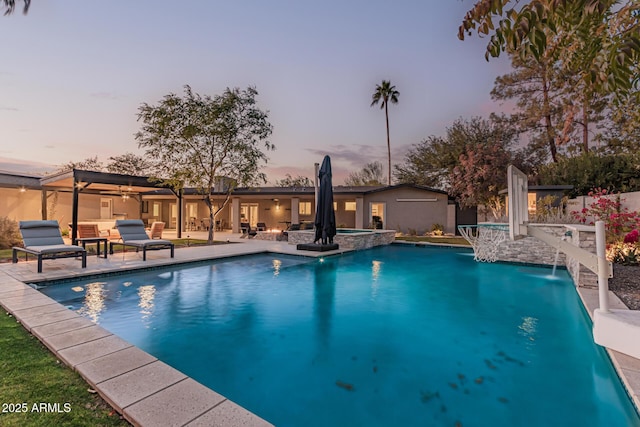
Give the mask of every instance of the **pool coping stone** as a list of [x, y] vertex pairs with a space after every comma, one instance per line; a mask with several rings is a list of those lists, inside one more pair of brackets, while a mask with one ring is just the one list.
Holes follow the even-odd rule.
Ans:
[[144, 420], [146, 426], [184, 425], [198, 418], [227, 399], [192, 379], [188, 377], [124, 409], [125, 417], [136, 423]]
[[[605, 349], [627, 393], [630, 397], [638, 413], [640, 413], [640, 360], [625, 354], [606, 348]], [[593, 322], [593, 311], [599, 307], [599, 290], [585, 287], [576, 287], [577, 291], [585, 309]], [[611, 291], [609, 291], [609, 305], [611, 309], [629, 310], [627, 306]]]

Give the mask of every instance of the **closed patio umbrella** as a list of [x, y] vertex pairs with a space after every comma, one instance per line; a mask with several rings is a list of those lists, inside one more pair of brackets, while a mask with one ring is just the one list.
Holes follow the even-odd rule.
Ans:
[[333, 200], [332, 177], [330, 157], [328, 155], [324, 157], [318, 176], [320, 181], [314, 225], [315, 225], [315, 236], [314, 243], [320, 241], [324, 245], [333, 243], [333, 239], [336, 234], [336, 227], [335, 214], [333, 206]]

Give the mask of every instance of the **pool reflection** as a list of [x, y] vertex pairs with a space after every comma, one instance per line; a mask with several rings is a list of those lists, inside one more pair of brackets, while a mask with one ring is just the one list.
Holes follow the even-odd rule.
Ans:
[[314, 315], [316, 322], [316, 334], [318, 338], [319, 350], [321, 354], [326, 354], [329, 348], [332, 319], [334, 308], [335, 291], [336, 281], [336, 272], [337, 266], [335, 261], [330, 259], [322, 262], [317, 262], [314, 269]]
[[101, 314], [106, 308], [105, 300], [107, 291], [104, 288], [107, 282], [95, 282], [85, 285], [85, 295], [83, 305], [78, 311], [78, 313], [91, 319], [94, 323], [98, 323], [99, 318]]
[[153, 313], [154, 309], [154, 302], [155, 298], [156, 290], [154, 285], [147, 285], [139, 287], [137, 292], [140, 299], [140, 301], [138, 305], [140, 308], [141, 319], [147, 329], [151, 325], [150, 318]]

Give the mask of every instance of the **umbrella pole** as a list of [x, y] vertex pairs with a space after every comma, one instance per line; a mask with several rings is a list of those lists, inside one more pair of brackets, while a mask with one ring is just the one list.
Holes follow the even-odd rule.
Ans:
[[318, 204], [319, 188], [319, 163], [314, 163], [314, 184], [315, 204], [315, 209], [313, 210], [317, 211]]

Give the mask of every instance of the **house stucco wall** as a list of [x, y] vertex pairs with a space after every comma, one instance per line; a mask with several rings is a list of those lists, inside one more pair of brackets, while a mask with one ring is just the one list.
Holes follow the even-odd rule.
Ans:
[[1, 216], [5, 216], [15, 221], [26, 220], [31, 219], [38, 220], [42, 219], [42, 212], [41, 191], [28, 189], [21, 191], [11, 188], [0, 188], [0, 208]]
[[[407, 233], [411, 230], [415, 230], [419, 235], [431, 230], [432, 224], [442, 224], [446, 229], [448, 218], [448, 198], [446, 194], [428, 191], [407, 187], [399, 187], [367, 194], [364, 195], [363, 223], [365, 227], [370, 226], [370, 203], [386, 203], [386, 217], [383, 225], [383, 229], [391, 229]], [[402, 199], [409, 200], [414, 201], [402, 201]]]

